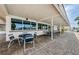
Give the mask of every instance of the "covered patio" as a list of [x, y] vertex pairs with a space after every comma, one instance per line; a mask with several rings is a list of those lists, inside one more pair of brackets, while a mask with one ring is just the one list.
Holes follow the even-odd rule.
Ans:
[[[60, 33], [61, 33], [63, 28], [62, 26], [69, 26], [69, 23], [64, 9], [64, 10], [63, 5], [53, 5], [53, 4], [50, 4], [48, 5], [47, 3], [46, 5], [20, 5], [19, 3], [18, 5], [12, 4], [12, 5], [1, 5], [1, 7], [5, 7], [3, 9], [5, 11], [5, 14], [3, 18], [1, 14], [2, 19], [1, 20], [5, 20], [3, 21], [4, 25], [5, 23], [7, 24], [5, 26], [7, 27], [5, 29], [7, 30], [5, 31], [6, 38], [2, 39], [3, 41], [0, 43], [0, 54], [27, 54], [28, 55], [28, 54], [50, 54], [51, 53], [51, 54], [54, 54], [54, 51], [50, 51], [46, 49], [45, 50], [47, 50], [47, 52], [43, 52], [41, 53], [41, 49], [43, 49], [51, 46], [52, 48], [49, 48], [49, 49], [54, 49], [55, 50], [55, 48], [52, 47], [54, 45], [55, 42], [54, 42], [54, 33], [56, 33], [56, 34], [60, 34], [60, 36], [55, 35], [55, 36], [57, 36], [56, 38], [60, 37], [61, 38], [61, 35], [63, 35], [64, 38], [64, 35]], [[18, 40], [19, 38], [17, 38], [20, 34], [22, 34], [22, 33], [29, 33], [34, 35], [35, 32], [37, 33], [37, 37], [35, 42], [35, 47], [33, 48], [30, 44], [27, 43], [27, 44], [24, 43], [24, 47], [26, 45], [26, 51], [23, 51], [24, 48], [23, 48], [23, 46], [20, 46], [18, 45], [17, 40], [14, 45], [11, 46], [10, 48], [7, 47], [8, 44], [10, 40], [9, 36], [8, 36], [9, 34], [13, 34], [15, 38], [16, 37]], [[25, 29], [22, 27], [20, 29], [12, 29], [13, 26], [11, 26], [12, 24], [15, 23], [15, 25], [14, 25], [15, 27], [14, 27], [15, 28], [15, 27], [18, 27], [19, 25], [16, 25], [16, 24], [20, 24], [22, 26], [23, 25], [24, 26], [24, 24], [28, 25], [27, 23], [27, 21], [29, 21], [29, 25], [31, 25], [31, 23], [33, 23], [34, 20], [36, 22], [36, 26], [34, 28], [32, 28], [31, 27], [27, 29], [28, 26], [25, 26], [26, 28]], [[50, 25], [50, 29], [48, 29], [48, 27], [47, 27], [47, 29], [46, 28], [43, 29], [41, 25], [41, 30], [38, 25], [39, 25], [39, 23], [43, 23], [43, 24], [46, 23], [47, 25], [48, 26], [48, 24]], [[45, 36], [43, 34], [47, 34], [47, 32], [45, 31], [51, 32], [49, 37], [49, 35], [46, 35]], [[54, 25], [56, 25], [57, 26], [57, 30], [56, 31], [54, 31]], [[21, 21], [22, 22], [14, 21], [12, 19], [16, 19], [16, 20], [19, 19], [19, 21]], [[37, 53], [37, 51], [40, 51]], [[26, 23], [24, 23], [25, 21]], [[57, 45], [59, 44], [57, 43]], [[50, 52], [53, 52], [53, 53]], [[3, 14], [3, 13], [2, 13]], [[12, 21], [13, 21], [13, 22]], [[16, 26], [15, 26], [16, 25]], [[29, 30], [28, 30], [29, 29]], [[58, 33], [57, 33], [58, 32]], [[51, 45], [52, 45], [52, 46]], [[56, 46], [55, 46], [56, 47]], [[30, 47], [30, 48], [29, 48]]]

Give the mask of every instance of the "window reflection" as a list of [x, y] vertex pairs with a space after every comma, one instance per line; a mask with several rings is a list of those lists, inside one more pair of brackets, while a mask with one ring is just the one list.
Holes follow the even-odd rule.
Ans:
[[22, 20], [12, 18], [11, 21], [11, 30], [22, 30]]
[[51, 31], [51, 27], [52, 26], [48, 25], [48, 31]]
[[35, 29], [34, 30], [36, 29], [36, 23], [35, 22], [31, 22], [31, 29]]
[[47, 30], [47, 25], [45, 24], [38, 23], [38, 29], [41, 30]]
[[42, 25], [42, 29], [43, 29], [47, 30], [47, 26], [48, 25], [44, 24]]
[[40, 23], [38, 23], [38, 30], [41, 30], [42, 28], [42, 24]]
[[[11, 18], [11, 30], [36, 30], [36, 22], [34, 22], [23, 20], [19, 19]], [[38, 30], [50, 30], [51, 29], [49, 25], [40, 23], [38, 23]]]
[[30, 30], [31, 24], [30, 26], [30, 21], [23, 21], [23, 29], [26, 30], [26, 29]]

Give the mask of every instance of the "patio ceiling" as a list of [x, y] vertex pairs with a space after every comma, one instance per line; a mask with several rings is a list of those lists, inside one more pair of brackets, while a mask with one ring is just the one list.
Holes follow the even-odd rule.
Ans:
[[59, 15], [56, 16], [52, 18], [55, 20], [53, 20], [53, 24], [56, 25], [61, 25], [68, 26], [69, 25], [65, 20], [64, 18]]
[[60, 24], [67, 25], [66, 20], [65, 22], [63, 18], [62, 17], [62, 15], [61, 17], [58, 11], [55, 7], [54, 5], [48, 4], [9, 4], [5, 5], [5, 6], [7, 13], [13, 15], [27, 18], [33, 19], [37, 21], [41, 21], [51, 24], [51, 20], [53, 15], [54, 24]]
[[[52, 8], [53, 6], [52, 5], [44, 4], [32, 4], [34, 5], [30, 4], [29, 5], [27, 4], [22, 4], [24, 5], [18, 4], [19, 5], [12, 4], [14, 5], [6, 5], [9, 15], [10, 14], [23, 17], [33, 19], [37, 21], [41, 21], [45, 22], [50, 24], [51, 22], [51, 20], [48, 20], [43, 18], [47, 18], [53, 16], [53, 13], [56, 14], [56, 12], [54, 12]], [[45, 19], [43, 20], [40, 19]]]
[[6, 19], [7, 12], [4, 6], [5, 5], [0, 4], [0, 24], [5, 24], [5, 20], [6, 22], [5, 18]]

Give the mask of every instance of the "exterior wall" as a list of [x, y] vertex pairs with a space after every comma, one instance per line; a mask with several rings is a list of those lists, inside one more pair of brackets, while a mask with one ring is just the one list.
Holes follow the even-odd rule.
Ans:
[[70, 27], [68, 26], [64, 26], [64, 31], [71, 31]]
[[[24, 19], [25, 20], [27, 19], [15, 16], [10, 15], [6, 17], [6, 41], [9, 41], [9, 39], [8, 35], [11, 34], [12, 34], [16, 37], [18, 37], [19, 34], [25, 33], [29, 33], [34, 34], [36, 32], [38, 36], [41, 35], [45, 34], [47, 33], [45, 32], [49, 30], [39, 30], [36, 28], [36, 30], [15, 30], [17, 31], [11, 30], [11, 18]], [[43, 22], [39, 22], [32, 20], [28, 20], [31, 21], [39, 23], [43, 23]], [[46, 24], [47, 24], [48, 23], [46, 23]], [[45, 23], [44, 23], [44, 24], [45, 24]]]
[[5, 27], [6, 27], [5, 23], [1, 18], [0, 21], [0, 31], [5, 31]]
[[5, 31], [5, 24], [0, 24], [0, 31]]

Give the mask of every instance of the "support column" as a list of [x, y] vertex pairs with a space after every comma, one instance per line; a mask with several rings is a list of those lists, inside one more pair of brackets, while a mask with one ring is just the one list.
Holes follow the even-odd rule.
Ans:
[[64, 26], [62, 24], [62, 33], [64, 33]]
[[52, 15], [51, 24], [51, 38], [53, 41], [53, 17]]
[[38, 31], [38, 23], [36, 23], [36, 31]]
[[60, 36], [61, 34], [61, 24], [59, 25], [60, 29]]

